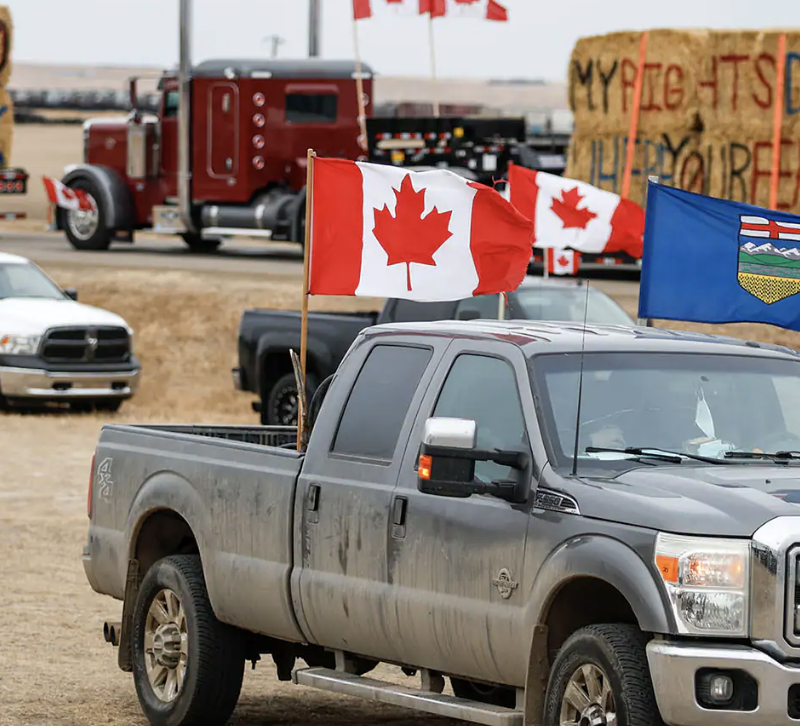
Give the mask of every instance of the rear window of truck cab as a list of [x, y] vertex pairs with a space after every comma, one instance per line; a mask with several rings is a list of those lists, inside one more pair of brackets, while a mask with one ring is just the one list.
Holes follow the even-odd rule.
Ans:
[[332, 124], [337, 121], [338, 105], [338, 96], [333, 93], [318, 94], [306, 93], [287, 93], [285, 119], [287, 123], [302, 124]]

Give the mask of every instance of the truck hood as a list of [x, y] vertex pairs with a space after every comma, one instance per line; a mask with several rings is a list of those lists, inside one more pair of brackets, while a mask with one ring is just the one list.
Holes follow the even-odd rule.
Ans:
[[15, 335], [36, 336], [44, 334], [48, 328], [67, 326], [102, 326], [107, 325], [124, 327], [130, 331], [129, 325], [119, 316], [104, 310], [67, 299], [59, 300], [24, 298], [5, 298], [0, 301], [0, 335], [10, 334]]
[[779, 516], [797, 516], [800, 502], [800, 464], [778, 465], [745, 464], [694, 467], [683, 464], [679, 466], [665, 466], [637, 468], [612, 478], [582, 478], [582, 486], [569, 490], [576, 495], [581, 512], [585, 516], [626, 523], [673, 533], [749, 537], [763, 524]]

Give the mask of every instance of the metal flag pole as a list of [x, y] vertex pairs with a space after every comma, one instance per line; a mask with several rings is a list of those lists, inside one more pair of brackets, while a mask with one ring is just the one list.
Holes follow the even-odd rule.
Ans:
[[[649, 318], [637, 318], [637, 325], [645, 327], [653, 327], [653, 320]], [[659, 176], [655, 175], [648, 175], [648, 181], [655, 184], [659, 184]]]
[[305, 395], [305, 390], [307, 367], [308, 312], [311, 242], [311, 238], [313, 195], [313, 174], [315, 153], [313, 149], [308, 149], [307, 156], [307, 172], [306, 195], [305, 227], [302, 304], [301, 311], [301, 337], [299, 365], [302, 379], [298, 392], [298, 427], [297, 450], [301, 452], [304, 448], [304, 440], [307, 428], [307, 409]]
[[438, 83], [436, 64], [435, 43], [434, 25], [432, 11], [428, 10], [429, 25], [429, 38], [430, 60], [431, 72], [434, 88], [433, 112], [435, 117], [440, 117], [440, 111]]
[[365, 152], [367, 148], [366, 109], [363, 85], [363, 78], [358, 29], [358, 22], [354, 15], [353, 20], [353, 31], [355, 62], [356, 67], [355, 71], [358, 109], [358, 121], [360, 133], [359, 140], [359, 145]]

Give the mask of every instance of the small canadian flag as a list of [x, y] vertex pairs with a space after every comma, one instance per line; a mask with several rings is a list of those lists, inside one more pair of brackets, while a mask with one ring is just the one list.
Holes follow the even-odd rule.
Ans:
[[645, 211], [636, 203], [611, 192], [600, 189], [587, 183], [510, 164], [508, 175], [509, 199], [514, 206], [534, 221], [534, 247], [541, 248], [572, 249], [583, 253], [624, 252], [637, 259], [642, 257]]
[[91, 198], [83, 190], [70, 188], [54, 178], [44, 176], [43, 179], [44, 186], [50, 203], [62, 208], [69, 210], [80, 211], [96, 211], [96, 206]]
[[554, 275], [577, 275], [580, 262], [580, 253], [573, 250], [560, 250], [548, 247], [545, 251], [548, 273]]
[[309, 294], [314, 295], [347, 295], [402, 298], [420, 301], [450, 301], [471, 296], [515, 291], [525, 277], [531, 255], [531, 222], [492, 188], [472, 182], [448, 170], [412, 172], [393, 166], [312, 157], [312, 205], [309, 238]]
[[483, 19], [497, 21], [508, 21], [508, 9], [495, 0], [429, 0], [431, 16], [436, 17]]
[[431, 8], [431, 0], [353, 0], [353, 9], [355, 21], [375, 17], [416, 16], [427, 14]]

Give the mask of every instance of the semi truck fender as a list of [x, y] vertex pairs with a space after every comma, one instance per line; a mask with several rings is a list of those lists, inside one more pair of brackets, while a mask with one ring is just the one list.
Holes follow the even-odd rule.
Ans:
[[79, 164], [66, 167], [61, 183], [68, 185], [72, 180], [83, 179], [92, 180], [102, 192], [104, 208], [107, 212], [106, 226], [110, 229], [131, 229], [134, 225], [133, 201], [129, 189], [116, 171], [108, 167], [97, 165]]
[[[300, 332], [285, 331], [272, 334], [266, 334], [259, 339], [256, 358], [257, 362], [258, 390], [264, 391], [264, 378], [265, 360], [272, 354], [285, 358], [289, 370], [291, 370], [291, 360], [289, 354], [289, 349], [300, 350]], [[307, 358], [309, 371], [316, 369], [328, 367], [332, 358], [332, 354], [326, 343], [309, 337], [307, 343]]]
[[537, 626], [546, 624], [550, 607], [561, 589], [570, 582], [583, 577], [598, 579], [615, 588], [628, 602], [642, 631], [664, 634], [676, 631], [676, 624], [664, 590], [656, 580], [656, 574], [631, 547], [616, 539], [601, 535], [578, 536], [561, 544], [545, 561], [532, 586], [526, 613], [526, 628], [530, 633]]

